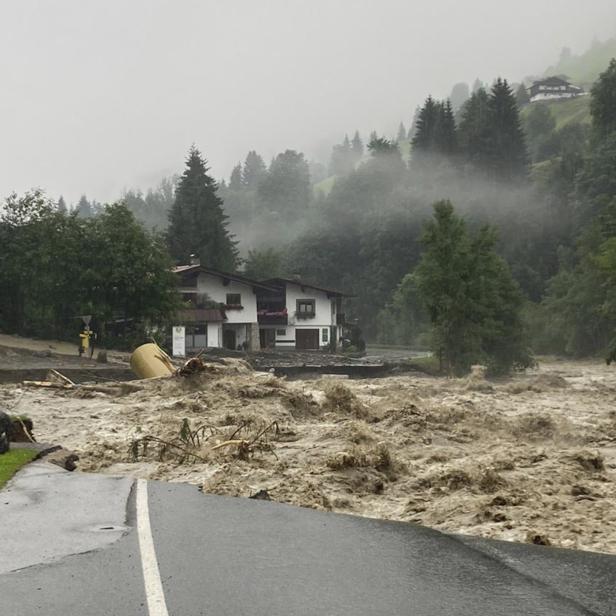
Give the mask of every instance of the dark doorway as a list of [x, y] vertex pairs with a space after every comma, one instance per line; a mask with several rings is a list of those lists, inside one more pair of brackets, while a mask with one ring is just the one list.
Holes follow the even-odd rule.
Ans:
[[260, 338], [260, 343], [261, 349], [273, 348], [275, 347], [276, 335], [274, 329], [267, 329], [263, 328], [259, 330]]
[[296, 349], [301, 350], [319, 350], [319, 329], [296, 329]]
[[236, 350], [236, 332], [231, 329], [225, 329], [223, 332], [223, 346], [227, 349]]

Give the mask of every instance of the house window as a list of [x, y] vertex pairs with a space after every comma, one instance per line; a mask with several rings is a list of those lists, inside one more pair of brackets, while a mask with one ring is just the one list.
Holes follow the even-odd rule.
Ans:
[[325, 345], [326, 344], [329, 342], [329, 329], [327, 328], [323, 328], [322, 331], [322, 341]]
[[286, 329], [277, 329], [276, 331], [276, 335], [282, 337], [286, 337]]
[[237, 294], [233, 293], [234, 294], [226, 294], [226, 308], [242, 308], [241, 299], [241, 294]]
[[311, 318], [315, 316], [315, 299], [297, 299], [297, 305], [296, 316], [299, 318]]

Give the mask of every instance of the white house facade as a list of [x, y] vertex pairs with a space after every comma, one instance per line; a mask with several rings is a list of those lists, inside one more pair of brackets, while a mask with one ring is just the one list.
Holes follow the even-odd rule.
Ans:
[[219, 271], [193, 263], [194, 264], [175, 267], [173, 271], [177, 278], [178, 286], [184, 305], [177, 315], [174, 325], [186, 327], [186, 353], [193, 353], [207, 347], [226, 348], [236, 350], [256, 350], [260, 349], [257, 310], [257, 293], [275, 291], [270, 287], [234, 274]]
[[258, 295], [258, 316], [260, 343], [262, 348], [309, 350], [335, 349], [341, 340], [344, 315], [341, 310], [342, 298], [346, 296], [341, 292], [312, 285], [296, 280], [277, 278], [265, 281], [263, 284], [276, 288], [275, 292], [259, 290]]
[[562, 78], [556, 77], [550, 77], [543, 80], [535, 81], [529, 89], [530, 103], [551, 100], [555, 100], [572, 98], [584, 95], [585, 93], [583, 89], [570, 83]]

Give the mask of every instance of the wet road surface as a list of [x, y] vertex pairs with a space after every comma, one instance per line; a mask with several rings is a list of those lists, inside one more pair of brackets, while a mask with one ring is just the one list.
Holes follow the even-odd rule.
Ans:
[[[44, 478], [46, 464], [38, 466], [38, 483], [24, 487], [14, 482], [9, 491], [0, 492], [0, 515], [15, 532], [15, 518], [27, 508], [36, 509], [42, 526], [22, 539], [31, 563], [38, 556], [39, 563], [13, 572], [7, 562], [22, 562], [14, 544], [0, 556], [0, 603], [2, 613], [17, 615], [121, 615], [180, 616], [213, 615], [289, 616], [293, 615], [412, 616], [547, 615], [616, 615], [616, 558], [605, 555], [450, 536], [415, 525], [318, 512], [269, 502], [204, 495], [192, 486], [143, 481], [141, 497], [146, 499], [147, 520], [135, 485], [126, 498], [126, 511], [120, 517], [106, 484], [88, 492], [90, 498], [76, 511], [69, 478], [81, 481], [102, 476], [67, 475], [65, 520], [57, 520], [58, 494], [50, 500]], [[54, 541], [58, 526], [71, 533], [69, 519], [73, 520], [74, 531], [86, 553], [69, 555], [58, 550], [66, 541]], [[100, 511], [99, 525], [126, 529], [124, 534], [111, 542], [103, 536], [100, 545], [92, 546], [92, 521], [93, 512]], [[147, 532], [155, 555], [148, 561]], [[51, 472], [46, 483], [57, 486], [58, 478]], [[153, 599], [158, 583], [161, 596]], [[47, 507], [56, 509], [56, 520]], [[116, 483], [117, 493], [126, 488]]]

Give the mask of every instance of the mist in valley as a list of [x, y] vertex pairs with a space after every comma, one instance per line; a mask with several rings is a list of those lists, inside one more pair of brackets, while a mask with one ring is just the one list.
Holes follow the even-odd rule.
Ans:
[[[347, 292], [346, 314], [367, 340], [435, 347], [434, 313], [419, 280], [431, 253], [425, 234], [439, 213], [460, 228], [459, 249], [473, 271], [481, 255], [495, 255], [486, 266], [512, 277], [490, 293], [504, 305], [515, 305], [515, 327], [524, 306], [527, 329], [542, 328], [546, 302], [556, 302], [570, 331], [565, 338], [547, 334], [535, 344], [542, 349], [569, 352], [605, 349], [610, 341], [593, 335], [593, 344], [579, 345], [581, 323], [572, 318], [562, 280], [585, 265], [578, 247], [611, 196], [610, 187], [595, 195], [588, 187], [595, 168], [588, 161], [603, 148], [596, 137], [599, 116], [592, 111], [593, 87], [615, 54], [616, 7], [610, 2], [522, 2], [508, 8], [486, 1], [419, 6], [400, 1], [323, 4], [324, 12], [297, 2], [133, 2], [126, 6], [65, 1], [55, 3], [27, 2], [2, 5], [0, 18], [13, 26], [0, 44], [11, 61], [0, 69], [9, 96], [2, 98], [3, 145], [0, 154], [0, 193], [9, 198], [4, 209], [31, 208], [30, 221], [59, 212], [71, 221], [66, 234], [108, 233], [113, 245], [115, 224], [132, 216], [139, 224], [133, 231], [155, 245], [158, 262], [183, 263], [193, 252], [209, 265], [259, 279], [290, 275]], [[564, 105], [530, 104], [528, 89], [535, 79], [558, 74], [583, 88], [585, 96]], [[496, 324], [510, 317], [484, 307]], [[467, 311], [482, 312], [474, 298]], [[5, 217], [9, 231], [16, 217]], [[51, 329], [61, 331], [62, 316]], [[201, 206], [190, 195], [203, 195]]]

